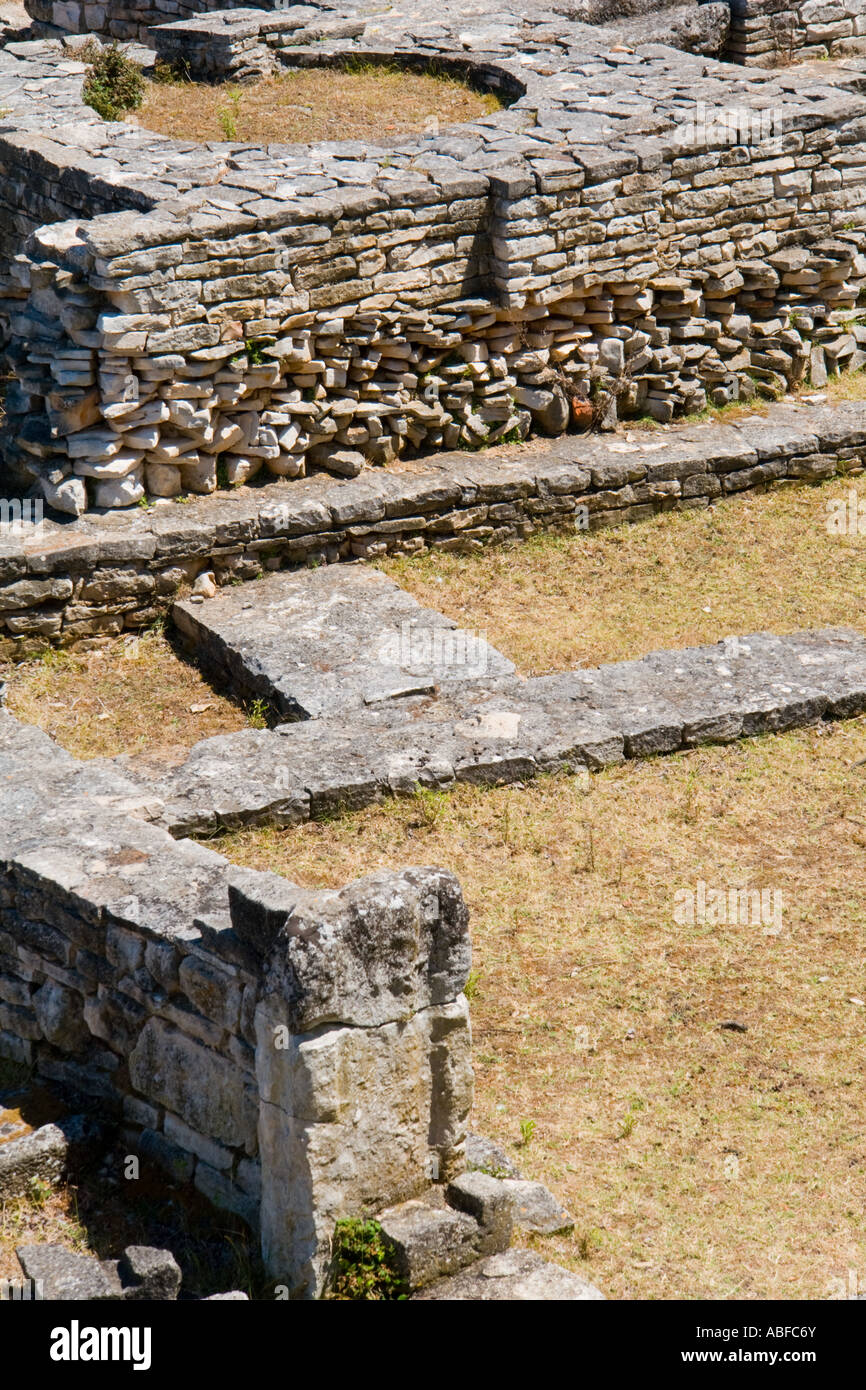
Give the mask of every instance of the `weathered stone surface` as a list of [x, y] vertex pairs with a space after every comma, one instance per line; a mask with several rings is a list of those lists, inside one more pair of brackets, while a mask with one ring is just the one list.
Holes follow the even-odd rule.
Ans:
[[118, 1300], [123, 1297], [123, 1288], [115, 1268], [110, 1261], [101, 1262], [95, 1258], [76, 1254], [59, 1245], [46, 1244], [18, 1247], [16, 1253], [25, 1277], [41, 1286], [43, 1298], [47, 1301], [95, 1301]]
[[482, 638], [463, 631], [436, 611], [423, 608], [407, 593], [380, 572], [360, 565], [344, 565], [292, 574], [275, 574], [240, 588], [227, 588], [206, 604], [176, 603], [172, 619], [195, 650], [197, 660], [221, 682], [245, 694], [263, 697], [283, 716], [310, 718], [339, 714], [356, 707], [466, 682], [487, 681], [512, 674], [515, 668]]
[[479, 1171], [495, 1178], [509, 1177], [517, 1179], [521, 1177], [519, 1170], [504, 1149], [493, 1141], [470, 1131], [466, 1135], [465, 1154], [468, 1171]]
[[478, 1301], [600, 1301], [605, 1296], [594, 1286], [579, 1276], [545, 1260], [537, 1253], [516, 1249], [490, 1256], [460, 1273], [441, 1280], [414, 1294], [412, 1298], [425, 1301], [465, 1300]]
[[[80, 71], [58, 44], [12, 44], [0, 54], [0, 78], [16, 129], [4, 167], [7, 254], [18, 252], [8, 316], [18, 379], [7, 401], [16, 472], [64, 508], [134, 505], [149, 477], [158, 493], [214, 487], [219, 481], [270, 475], [304, 482], [307, 469], [324, 467], [347, 476], [416, 452], [523, 439], [533, 426], [559, 432], [569, 419], [608, 430], [630, 414], [662, 419], [755, 394], [771, 397], [802, 380], [809, 360], [845, 365], [855, 354], [850, 332], [864, 275], [857, 208], [862, 96], [813, 72], [795, 84], [763, 73], [759, 83], [715, 55], [773, 62], [803, 44], [805, 53], [858, 51], [859, 0], [842, 0], [826, 23], [797, 0], [781, 11], [731, 14], [726, 5], [648, 5], [624, 18], [590, 2], [551, 17], [526, 0], [509, 0], [504, 11], [443, 0], [432, 26], [421, 0], [372, 16], [356, 3], [201, 15], [183, 0], [167, 0], [168, 10], [130, 0], [112, 8], [112, 35], [142, 37], [141, 15], [183, 21], [157, 27], [150, 38], [207, 80], [243, 80], [291, 61], [412, 51], [418, 59], [472, 67], [512, 105], [460, 128], [373, 142], [261, 151], [230, 141], [193, 152], [142, 129], [113, 130], [80, 103]], [[29, 2], [78, 29], [108, 12], [79, 0]], [[514, 523], [507, 516], [467, 521], [469, 545]], [[365, 529], [350, 538], [351, 554], [374, 555], [386, 543]], [[67, 484], [83, 454], [82, 476]]]
[[[182, 524], [160, 511], [127, 513], [122, 519], [87, 515], [71, 530], [45, 518], [38, 533], [14, 529], [0, 550], [0, 588], [26, 575], [69, 580], [69, 575], [99, 569], [100, 581], [87, 587], [100, 597], [93, 606], [66, 599], [29, 598], [27, 608], [6, 610], [6, 629], [21, 636], [40, 633], [62, 643], [104, 632], [103, 603], [123, 602], [126, 625], [149, 623], [194, 571], [219, 572], [220, 581], [261, 572], [263, 554], [267, 565], [333, 561], [345, 556], [441, 545], [471, 549], [522, 536], [543, 526], [589, 529], [641, 518], [672, 505], [704, 505], [726, 493], [763, 485], [765, 467], [777, 478], [819, 477], [860, 468], [866, 440], [866, 407], [858, 401], [831, 407], [817, 404], [772, 406], [766, 416], [746, 417], [731, 424], [679, 425], [661, 438], [641, 442], [591, 436], [496, 459], [495, 466], [483, 456], [448, 452], [397, 475], [378, 470], [355, 482], [320, 477], [273, 485], [273, 502], [263, 502], [261, 489], [243, 489], [230, 498], [191, 499], [184, 508]], [[244, 555], [222, 558], [222, 538], [227, 534], [243, 538]], [[145, 563], [158, 573], [156, 581], [139, 571]], [[635, 485], [641, 490], [641, 505], [635, 505]]]
[[150, 1247], [127, 1247], [119, 1261], [104, 1260], [76, 1254], [59, 1245], [40, 1244], [20, 1247], [15, 1251], [25, 1277], [36, 1284], [40, 1297], [48, 1301], [88, 1301], [129, 1300], [171, 1301], [177, 1299], [181, 1282], [181, 1272], [171, 1252]]
[[[0, 852], [4, 865], [4, 994], [12, 993], [40, 1072], [60, 1085], [82, 1090], [124, 1121], [127, 1150], [179, 1182], [190, 1182], [217, 1207], [234, 1212], [261, 1234], [268, 1270], [303, 1297], [322, 1291], [334, 1223], [360, 1210], [376, 1211], [425, 1192], [435, 1176], [446, 1182], [464, 1169], [463, 1142], [472, 1096], [471, 1042], [464, 984], [470, 961], [466, 909], [454, 876], [436, 868], [377, 874], [339, 893], [309, 893], [271, 875], [239, 870], [203, 847], [174, 839], [144, 818], [159, 806], [118, 773], [94, 763], [78, 763], [43, 734], [0, 710]], [[56, 1043], [47, 1044], [28, 1004], [34, 954], [63, 980], [63, 989], [84, 1002], [84, 1021], [99, 1021], [100, 1034], [71, 1056], [62, 1050], [79, 1040], [56, 1031]], [[132, 1297], [151, 1297], [148, 1269], [133, 1252], [121, 1272]], [[47, 1018], [56, 1005], [51, 991], [42, 1005]], [[159, 1288], [171, 1290], [170, 1268]], [[112, 1271], [95, 1278], [102, 1290]]]
[[421, 869], [370, 875], [341, 890], [302, 894], [277, 939], [266, 977], [266, 990], [282, 1001], [292, 1033], [309, 1033], [324, 1023], [338, 1023], [367, 1028], [409, 1018], [432, 1005], [449, 1004], [460, 996], [471, 964], [468, 913], [455, 878], [444, 870]]
[[472, 1097], [471, 1047], [466, 999], [422, 1011], [406, 1021], [369, 1028], [332, 1027], [290, 1039], [288, 1048], [278, 1046], [284, 1015], [276, 1000], [258, 1011], [257, 1065], [262, 1101], [259, 1140], [262, 1162], [262, 1241], [268, 1268], [308, 1297], [323, 1287], [328, 1260], [329, 1241], [335, 1222], [363, 1210], [374, 1212], [425, 1192], [434, 1174], [448, 1178], [463, 1166], [462, 1141]]
[[53, 980], [47, 980], [32, 996], [33, 1006], [43, 1034], [50, 1042], [66, 1051], [77, 1051], [90, 1034], [84, 1019], [81, 997]]
[[496, 684], [492, 690], [461, 690], [362, 709], [349, 716], [281, 726], [273, 731], [246, 731], [205, 740], [192, 749], [188, 759], [153, 785], [165, 807], [165, 820], [176, 832], [271, 819], [291, 824], [330, 808], [361, 806], [423, 786], [447, 787], [457, 782], [506, 783], [565, 768], [596, 768], [620, 761], [814, 723], [824, 718], [849, 718], [866, 708], [866, 643], [854, 630], [834, 629], [781, 636], [765, 633], [729, 639], [714, 646], [650, 654], [639, 661]]
[[9, 1201], [28, 1196], [34, 1180], [58, 1181], [66, 1166], [68, 1145], [64, 1131], [54, 1124], [47, 1124], [34, 1131], [0, 1144], [0, 1200]]
[[445, 1275], [452, 1274], [474, 1262], [480, 1253], [481, 1233], [478, 1222], [469, 1215], [429, 1201], [414, 1199], [387, 1210], [378, 1217], [393, 1267], [407, 1288], [414, 1290], [422, 1288]]
[[181, 1271], [171, 1252], [150, 1247], [132, 1246], [126, 1248], [118, 1266], [118, 1272], [124, 1287], [124, 1298], [130, 1300], [173, 1301], [177, 1299], [181, 1284]]
[[237, 1068], [211, 1050], [160, 1019], [150, 1018], [128, 1060], [132, 1085], [143, 1094], [149, 1095], [178, 1114], [194, 1128], [230, 1145], [243, 1145], [255, 1132], [257, 1115], [254, 1099]]
[[477, 1222], [482, 1232], [478, 1253], [484, 1255], [494, 1254], [507, 1249], [510, 1244], [514, 1226], [516, 1207], [512, 1194], [500, 1180], [479, 1171], [469, 1171], [458, 1176], [448, 1185], [446, 1195], [450, 1205], [471, 1215]]
[[540, 1234], [553, 1234], [573, 1230], [574, 1218], [564, 1209], [554, 1196], [543, 1184], [526, 1180], [502, 1179], [501, 1184], [503, 1198], [510, 1203], [515, 1224], [521, 1229]]

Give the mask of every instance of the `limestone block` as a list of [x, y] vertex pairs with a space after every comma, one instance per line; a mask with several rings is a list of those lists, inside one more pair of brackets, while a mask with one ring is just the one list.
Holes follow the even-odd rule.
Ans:
[[82, 996], [52, 980], [48, 980], [32, 995], [32, 1004], [44, 1035], [52, 1044], [65, 1051], [76, 1052], [89, 1037], [89, 1030], [84, 1020]]
[[[435, 1170], [450, 1166], [450, 1154], [431, 1149], [431, 1133], [448, 1130], [457, 1143], [462, 1138], [471, 1090], [471, 1076], [442, 1097], [435, 1062], [442, 1015], [460, 1009], [463, 1037], [468, 1041], [467, 1010], [452, 1005], [421, 1011], [408, 1020], [370, 1028], [331, 1028], [291, 1040], [286, 1048], [276, 1046], [274, 1015], [263, 1005], [258, 1012], [257, 1070], [262, 1098], [259, 1131], [262, 1172], [262, 1238], [267, 1268], [312, 1296], [322, 1288], [329, 1241], [335, 1222], [363, 1211], [377, 1211], [423, 1192]], [[450, 1114], [448, 1126], [442, 1126], [442, 1110], [459, 1105], [466, 1108]]]
[[94, 505], [98, 508], [110, 509], [134, 506], [144, 495], [144, 488], [142, 480], [142, 469], [138, 467], [121, 479], [96, 482], [93, 491]]
[[63, 1132], [57, 1125], [49, 1124], [0, 1145], [0, 1201], [11, 1201], [28, 1195], [32, 1180], [56, 1181], [61, 1175], [66, 1164], [68, 1144]]
[[182, 491], [181, 470], [173, 465], [149, 462], [145, 465], [145, 485], [148, 495], [156, 497], [171, 497], [176, 496]]
[[340, 890], [306, 894], [299, 898], [272, 951], [263, 992], [285, 1001], [285, 1019], [294, 1033], [306, 1033], [326, 1022], [338, 1021], [369, 1028], [397, 1019], [410, 1019], [419, 1009], [455, 1000], [464, 986], [470, 964], [467, 910], [457, 880], [445, 870], [408, 870], [398, 874], [383, 872], [368, 876]]
[[435, 1282], [413, 1295], [414, 1299], [425, 1301], [435, 1300], [502, 1301], [600, 1301], [605, 1296], [594, 1286], [580, 1276], [546, 1260], [535, 1252], [524, 1250], [510, 1250], [489, 1257], [459, 1273]]
[[256, 1104], [244, 1081], [243, 1073], [225, 1058], [160, 1019], [151, 1018], [144, 1027], [138, 1042], [129, 1059], [130, 1078], [135, 1089], [143, 1096], [167, 1107], [197, 1131], [230, 1146], [245, 1146], [256, 1129]]
[[472, 1263], [480, 1254], [481, 1232], [477, 1221], [467, 1213], [432, 1204], [424, 1199], [412, 1199], [380, 1214], [378, 1218], [393, 1266], [404, 1285], [413, 1290], [422, 1288], [445, 1275], [452, 1274]]

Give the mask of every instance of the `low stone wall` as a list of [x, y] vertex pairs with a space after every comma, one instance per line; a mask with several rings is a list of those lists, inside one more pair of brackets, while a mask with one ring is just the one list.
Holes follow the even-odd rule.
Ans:
[[[810, 373], [815, 386], [829, 369], [863, 362], [861, 310], [865, 101], [852, 93], [748, 79], [730, 66], [652, 46], [630, 54], [610, 50], [587, 25], [522, 21], [472, 35], [492, 50], [482, 57], [446, 8], [441, 39], [431, 40], [419, 16], [328, 14], [365, 32], [289, 49], [294, 62], [342, 61], [351, 56], [461, 63], [518, 99], [482, 122], [386, 147], [331, 146], [257, 151], [237, 144], [211, 147], [198, 160], [178, 143], [85, 118], [77, 137], [100, 142], [97, 168], [86, 167], [84, 183], [154, 210], [59, 224], [35, 233], [6, 284], [10, 355], [17, 383], [9, 396], [5, 454], [10, 471], [62, 512], [132, 506], [143, 497], [214, 491], [260, 474], [296, 478], [317, 467], [348, 476], [396, 457], [564, 431], [573, 419], [612, 428], [617, 418], [648, 414], [660, 420], [755, 393], [778, 394]], [[61, 173], [71, 155], [54, 124], [37, 148]], [[519, 52], [532, 36], [539, 53]]]
[[718, 498], [785, 480], [813, 480], [862, 471], [866, 457], [866, 404], [850, 403], [838, 406], [771, 407], [767, 416], [748, 417], [730, 424], [685, 426], [664, 435], [642, 435], [632, 443], [595, 436], [560, 440], [543, 451], [496, 455], [441, 454], [408, 471], [373, 470], [350, 482], [323, 476], [193, 500], [182, 507], [168, 504], [148, 515], [136, 510], [121, 517], [85, 517], [73, 526], [53, 523], [22, 524], [0, 547], [0, 653], [13, 657], [45, 643], [91, 642], [154, 622], [203, 570], [213, 570], [222, 584], [281, 568], [437, 548], [471, 550], [524, 537], [542, 528], [594, 529], [642, 519], [668, 508], [706, 506]]
[[337, 892], [306, 893], [276, 876], [235, 869], [219, 856], [188, 841], [176, 842], [149, 820], [160, 808], [135, 786], [105, 769], [78, 763], [43, 735], [0, 710], [0, 776], [6, 789], [0, 816], [0, 1054], [32, 1065], [38, 1077], [118, 1121], [129, 1155], [168, 1171], [260, 1230], [266, 1269], [298, 1297], [321, 1292], [334, 1223], [342, 1217], [368, 1215], [426, 1190], [433, 1176], [446, 1181], [459, 1170], [472, 1082], [465, 983], [469, 962], [466, 909], [454, 877], [434, 868], [377, 874]]
[[801, 4], [787, 0], [730, 0], [731, 26], [724, 56], [737, 63], [774, 67], [808, 59], [839, 58], [866, 54], [866, 3], [862, 0], [802, 0]]
[[[25, 8], [34, 20], [71, 34], [98, 33], [123, 41], [147, 41], [149, 27], [174, 19], [187, 19], [203, 12], [231, 8], [231, 0], [25, 0]], [[259, 0], [258, 9], [276, 9], [276, 0]]]

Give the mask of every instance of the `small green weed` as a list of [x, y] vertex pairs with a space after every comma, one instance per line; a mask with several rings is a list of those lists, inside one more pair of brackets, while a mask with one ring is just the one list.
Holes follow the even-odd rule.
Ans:
[[142, 69], [126, 55], [126, 51], [115, 42], [100, 50], [87, 68], [82, 93], [84, 101], [104, 119], [112, 121], [121, 119], [125, 112], [141, 108], [145, 87]]
[[344, 1301], [399, 1301], [406, 1296], [385, 1245], [381, 1226], [377, 1221], [352, 1218], [338, 1222], [333, 1236], [330, 1299]]

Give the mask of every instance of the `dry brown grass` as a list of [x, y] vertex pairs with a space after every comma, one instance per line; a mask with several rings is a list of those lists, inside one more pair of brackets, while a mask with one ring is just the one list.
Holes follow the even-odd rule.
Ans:
[[[379, 866], [438, 862], [457, 872], [472, 909], [478, 991], [473, 1003], [478, 1085], [474, 1126], [513, 1146], [525, 1170], [559, 1192], [577, 1216], [576, 1236], [541, 1243], [551, 1253], [587, 1273], [612, 1297], [820, 1298], [852, 1268], [866, 1276], [866, 1245], [860, 1217], [866, 1186], [862, 1109], [866, 931], [864, 768], [866, 720], [607, 770], [585, 785], [565, 777], [490, 792], [466, 787], [290, 831], [256, 830], [226, 835], [211, 843], [237, 861], [286, 873], [303, 884], [335, 886]], [[384, 565], [423, 600], [482, 630], [529, 671], [634, 655], [655, 647], [716, 640], [729, 633], [845, 622], [865, 627], [858, 609], [866, 538], [830, 538], [825, 530], [826, 504], [852, 484], [839, 481], [730, 500], [709, 512], [669, 514], [641, 526], [591, 536], [541, 537], [527, 545], [474, 557], [443, 555]], [[673, 894], [702, 880], [711, 886], [777, 889], [785, 912], [779, 938], [752, 926], [677, 926]], [[521, 1120], [535, 1120], [537, 1131], [528, 1149], [517, 1148]], [[747, 1025], [745, 1034], [719, 1028], [729, 1019]]]
[[770, 629], [780, 632], [838, 623], [866, 629], [860, 597], [866, 581], [866, 536], [827, 535], [827, 503], [856, 486], [866, 502], [864, 480], [850, 479], [817, 486], [785, 486], [764, 494], [738, 495], [707, 509], [661, 514], [644, 523], [593, 533], [541, 534], [522, 544], [471, 555], [437, 552], [418, 558], [385, 559], [379, 566], [424, 603], [441, 610], [467, 628], [482, 631], [527, 674], [640, 656], [653, 649], [715, 642], [730, 634]]
[[496, 96], [477, 92], [454, 79], [373, 66], [353, 71], [324, 68], [294, 70], [242, 86], [220, 86], [191, 82], [148, 82], [143, 109], [126, 118], [163, 135], [206, 142], [236, 140], [258, 144], [351, 140], [387, 140], [393, 136], [426, 131], [434, 118], [444, 127], [470, 121], [500, 108]]
[[[489, 792], [462, 786], [451, 795], [399, 802], [291, 831], [255, 830], [228, 834], [210, 843], [237, 862], [281, 872], [309, 886], [334, 886], [381, 866], [441, 863], [458, 874], [471, 907], [477, 991], [472, 1003], [477, 1085], [473, 1126], [506, 1144], [527, 1174], [550, 1184], [576, 1215], [575, 1236], [537, 1242], [551, 1255], [589, 1275], [612, 1298], [822, 1298], [851, 1268], [866, 1276], [866, 1148], [863, 1137], [866, 816], [863, 801], [866, 720], [606, 770], [585, 787], [567, 776]], [[675, 891], [703, 879], [710, 886], [774, 887], [783, 894], [783, 933], [768, 936], [761, 926], [678, 926], [673, 917]], [[529, 1148], [519, 1146], [521, 1120], [538, 1126]], [[720, 1029], [729, 1020], [746, 1024], [744, 1034]]]
[[170, 758], [176, 750], [187, 749], [201, 739], [244, 727], [256, 715], [211, 689], [194, 666], [178, 655], [159, 628], [137, 636], [120, 637], [101, 649], [83, 653], [49, 649], [41, 657], [14, 665], [0, 663], [0, 678], [9, 682], [8, 707], [19, 719], [39, 726], [77, 757], [92, 758], [147, 751]]
[[30, 1197], [0, 1202], [0, 1280], [21, 1281], [22, 1272], [15, 1254], [16, 1247], [41, 1243], [59, 1244], [80, 1254], [91, 1254], [87, 1233], [77, 1218], [75, 1192], [65, 1185], [54, 1188], [33, 1183]]

